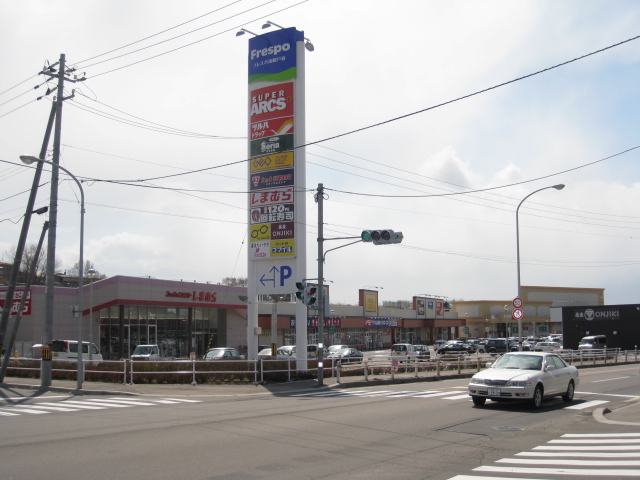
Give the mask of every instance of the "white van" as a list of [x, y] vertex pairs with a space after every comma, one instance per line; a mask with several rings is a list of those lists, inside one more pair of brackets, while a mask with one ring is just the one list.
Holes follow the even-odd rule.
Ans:
[[[78, 356], [78, 344], [77, 340], [52, 340], [52, 360], [77, 360]], [[91, 356], [93, 361], [102, 361], [103, 358], [95, 344], [91, 343]], [[89, 342], [83, 342], [82, 347], [83, 360], [90, 360], [89, 349]]]
[[159, 360], [159, 349], [158, 345], [137, 345], [131, 357], [132, 360]]
[[582, 338], [579, 344], [578, 348], [579, 350], [592, 349], [607, 349], [607, 340], [605, 335], [596, 335], [594, 336], [587, 336]]

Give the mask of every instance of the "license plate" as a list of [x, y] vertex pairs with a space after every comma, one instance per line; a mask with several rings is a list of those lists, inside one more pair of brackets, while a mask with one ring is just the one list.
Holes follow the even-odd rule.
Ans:
[[500, 389], [488, 389], [488, 395], [491, 396], [500, 396], [501, 394], [501, 393]]

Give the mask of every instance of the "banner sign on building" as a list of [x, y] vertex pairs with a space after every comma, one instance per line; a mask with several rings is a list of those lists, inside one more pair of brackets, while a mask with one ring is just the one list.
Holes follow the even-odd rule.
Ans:
[[[10, 315], [17, 315], [24, 292], [23, 290], [15, 290]], [[25, 303], [22, 315], [31, 315], [31, 291], [29, 291]], [[4, 308], [6, 296], [6, 292], [0, 292], [0, 309]]]
[[365, 318], [364, 327], [398, 327], [398, 318]]
[[[341, 318], [337, 318], [333, 317], [334, 318], [324, 318], [324, 327], [341, 327]], [[318, 317], [307, 317], [307, 328], [318, 328]]]

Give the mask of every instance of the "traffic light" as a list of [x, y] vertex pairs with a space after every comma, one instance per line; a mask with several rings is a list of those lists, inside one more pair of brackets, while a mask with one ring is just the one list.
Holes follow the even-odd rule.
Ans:
[[303, 300], [306, 306], [314, 306], [317, 302], [317, 294], [318, 288], [315, 286], [309, 286], [305, 289], [304, 294], [304, 298]]
[[373, 242], [374, 245], [393, 244], [402, 242], [403, 236], [402, 232], [395, 232], [389, 229], [385, 229], [383, 230], [364, 230], [361, 234], [361, 238], [363, 242]]
[[303, 282], [296, 282], [296, 286], [297, 290], [295, 294], [296, 298], [303, 301], [304, 303], [305, 296], [306, 284]]

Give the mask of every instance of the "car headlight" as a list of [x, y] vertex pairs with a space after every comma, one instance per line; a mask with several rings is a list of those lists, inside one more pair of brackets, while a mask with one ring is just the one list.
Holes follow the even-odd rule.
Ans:
[[485, 381], [484, 378], [478, 377], [472, 377], [470, 381], [470, 383], [475, 384], [485, 385]]
[[533, 383], [529, 380], [525, 380], [527, 381], [508, 381], [506, 385], [507, 386], [524, 387], [533, 385], [531, 384]]

